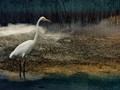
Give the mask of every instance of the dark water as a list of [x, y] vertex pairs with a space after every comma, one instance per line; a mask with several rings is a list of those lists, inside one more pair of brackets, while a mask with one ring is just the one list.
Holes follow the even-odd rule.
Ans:
[[0, 78], [1, 79], [0, 82], [0, 90], [120, 90], [120, 78], [98, 78], [86, 75], [87, 74], [76, 74], [71, 76], [57, 75], [50, 75], [40, 80], [28, 81], [10, 81], [6, 79], [3, 77]]

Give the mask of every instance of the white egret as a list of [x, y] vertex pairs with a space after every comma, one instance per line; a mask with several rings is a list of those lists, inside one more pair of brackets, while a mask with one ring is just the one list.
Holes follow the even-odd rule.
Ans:
[[[17, 46], [14, 50], [10, 55], [9, 58], [15, 58], [13, 57], [17, 58], [18, 57], [23, 58], [29, 54], [32, 50], [34, 47], [36, 43], [38, 38], [39, 28], [39, 23], [40, 21], [44, 21], [51, 22], [51, 21], [47, 19], [43, 16], [39, 18], [36, 24], [37, 30], [36, 28], [36, 33], [33, 40], [28, 40], [24, 42]], [[21, 75], [23, 71], [23, 76], [25, 80], [25, 59], [22, 60], [18, 60], [20, 61], [19, 66], [20, 64], [19, 69], [19, 76], [21, 79]], [[22, 72], [21, 70], [22, 68]]]

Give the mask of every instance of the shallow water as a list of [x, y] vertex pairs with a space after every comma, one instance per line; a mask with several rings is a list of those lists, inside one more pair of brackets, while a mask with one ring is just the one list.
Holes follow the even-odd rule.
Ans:
[[0, 80], [0, 90], [120, 90], [120, 78], [99, 78], [87, 75], [88, 74], [81, 73], [79, 74], [75, 74], [71, 76], [60, 75], [56, 75], [52, 74], [39, 80], [27, 81], [28, 80], [24, 81], [14, 81], [8, 80], [4, 77], [1, 77]]

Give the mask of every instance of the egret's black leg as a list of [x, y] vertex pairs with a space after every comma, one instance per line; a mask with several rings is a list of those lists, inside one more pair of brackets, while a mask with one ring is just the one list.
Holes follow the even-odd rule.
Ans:
[[25, 59], [23, 62], [23, 78], [26, 79], [25, 74]]
[[19, 74], [20, 80], [22, 78], [21, 75], [21, 70], [22, 68], [21, 63], [21, 59], [19, 62]]

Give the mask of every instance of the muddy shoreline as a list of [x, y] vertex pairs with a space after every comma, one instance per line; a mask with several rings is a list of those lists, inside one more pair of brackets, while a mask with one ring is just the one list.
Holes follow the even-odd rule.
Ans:
[[[32, 79], [39, 79], [50, 74], [55, 74], [69, 76], [79, 73], [86, 73], [86, 74], [94, 77], [103, 78], [116, 78], [120, 77], [120, 63], [111, 61], [109, 59], [109, 62], [104, 62], [104, 64], [100, 62], [96, 63], [82, 62], [78, 64], [74, 63], [65, 64], [64, 62], [64, 64], [59, 62], [58, 64], [57, 61], [55, 65], [55, 63], [39, 63], [34, 61], [30, 61], [30, 63], [27, 63], [26, 70], [26, 75], [29, 80]], [[3, 76], [14, 79], [13, 78], [13, 76], [15, 80], [19, 79], [19, 75], [18, 73], [19, 67], [17, 66], [13, 68], [13, 67], [14, 64], [12, 62], [10, 67], [10, 65], [5, 68], [5, 62], [3, 65], [4, 68], [2, 68], [0, 67], [2, 71]]]

